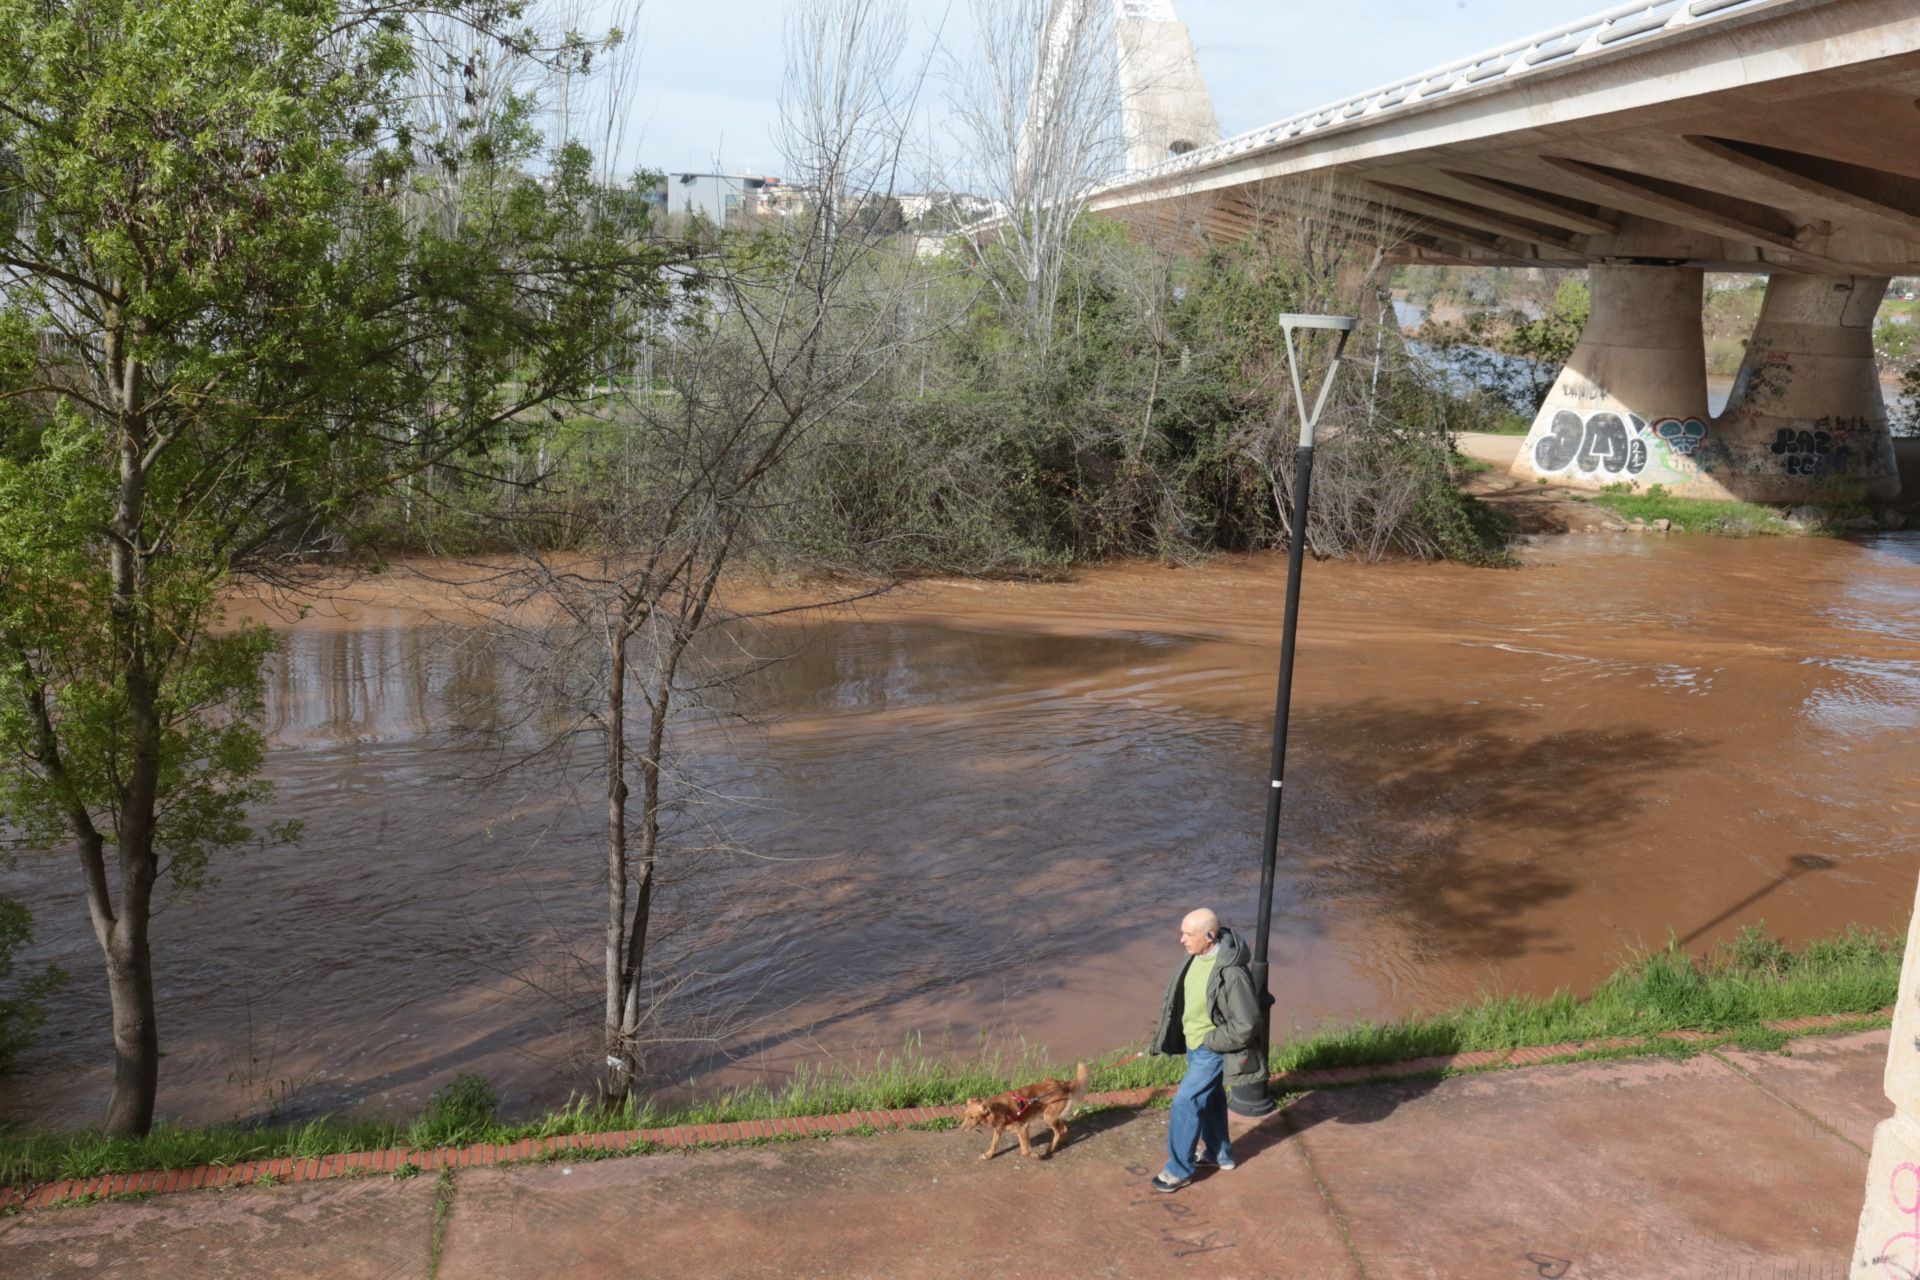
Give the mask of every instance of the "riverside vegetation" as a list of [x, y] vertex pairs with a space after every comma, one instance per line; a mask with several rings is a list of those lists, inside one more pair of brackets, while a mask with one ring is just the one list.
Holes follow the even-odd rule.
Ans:
[[[1584, 997], [1563, 990], [1548, 996], [1490, 996], [1446, 1010], [1388, 1021], [1353, 1021], [1278, 1040], [1270, 1054], [1271, 1071], [1373, 1065], [1453, 1053], [1635, 1037], [1638, 1045], [1593, 1050], [1579, 1056], [1687, 1055], [1723, 1042], [1756, 1049], [1779, 1049], [1788, 1038], [1765, 1023], [1814, 1015], [1856, 1015], [1858, 1027], [1881, 1026], [1898, 989], [1902, 944], [1890, 935], [1852, 929], [1793, 948], [1751, 926], [1697, 960], [1673, 945], [1631, 959]], [[140, 1138], [116, 1137], [95, 1132], [0, 1134], [0, 1185], [22, 1185], [101, 1174], [401, 1147], [422, 1148], [690, 1124], [953, 1104], [1059, 1068], [1037, 1047], [1017, 1059], [1001, 1057], [958, 1063], [926, 1056], [912, 1046], [863, 1072], [802, 1070], [782, 1090], [747, 1089], [675, 1107], [632, 1098], [612, 1109], [587, 1099], [537, 1118], [502, 1119], [498, 1100], [486, 1080], [465, 1073], [437, 1092], [422, 1115], [410, 1123], [324, 1117], [296, 1126], [158, 1127]], [[1132, 1057], [1125, 1048], [1097, 1066], [1094, 1087], [1103, 1090], [1175, 1084], [1182, 1065], [1175, 1059]], [[1705, 1032], [1704, 1041], [1662, 1040], [1661, 1032]]]
[[[1093, 218], [1073, 228], [1052, 334], [1037, 344], [1006, 280], [1014, 268], [1001, 254], [912, 256], [909, 236], [868, 257], [848, 287], [903, 303], [882, 319], [897, 358], [819, 422], [769, 482], [754, 558], [765, 568], [862, 574], [1053, 574], [1077, 562], [1113, 556], [1188, 557], [1284, 546], [1291, 533], [1292, 410], [1274, 315], [1287, 310], [1359, 310], [1333, 275], [1345, 266], [1302, 238], [1319, 234], [1309, 210], [1299, 220], [1275, 218], [1239, 245], [1166, 245]], [[1458, 387], [1409, 350], [1397, 327], [1368, 320], [1353, 337], [1324, 422], [1307, 535], [1315, 554], [1376, 559], [1390, 554], [1502, 563], [1510, 530], [1504, 518], [1459, 491], [1451, 446], [1458, 432], [1489, 428], [1501, 412], [1492, 395]], [[711, 400], [720, 369], [689, 357], [683, 335], [621, 358], [654, 371], [643, 379], [611, 383], [563, 423], [535, 426], [488, 470], [444, 466], [386, 498], [353, 535], [368, 551], [469, 552], [502, 547], [502, 520], [525, 505], [529, 486], [565, 496], [540, 536], [556, 548], [591, 537], [592, 515], [635, 475], [668, 464], [643, 420]], [[772, 231], [737, 241], [736, 253], [769, 254]]]
[[[889, 210], [918, 78], [899, 67], [904, 20], [880, 0], [808, 0], [792, 7], [782, 156], [811, 208], [722, 228], [650, 214], [651, 175], [619, 174], [577, 141], [597, 126], [542, 109], [540, 96], [620, 57], [621, 40], [537, 25], [528, 0], [276, 0], [164, 5], [0, 2], [0, 262], [0, 823], [0, 855], [67, 859], [86, 903], [110, 1000], [115, 1079], [102, 1128], [134, 1152], [152, 1127], [164, 1052], [147, 927], [160, 901], [205, 886], [220, 856], [300, 833], [266, 821], [262, 672], [277, 642], [267, 627], [229, 625], [222, 604], [237, 586], [293, 580], [314, 557], [405, 549], [501, 552], [530, 568], [485, 603], [574, 622], [545, 632], [540, 688], [564, 734], [605, 748], [588, 767], [608, 793], [604, 1044], [615, 1075], [564, 1124], [622, 1123], [645, 1111], [646, 1041], [672, 980], [647, 953], [656, 861], [676, 854], [660, 823], [699, 782], [665, 775], [675, 729], [727, 674], [703, 665], [701, 639], [737, 621], [713, 595], [730, 566], [885, 584], [912, 573], [1047, 574], [1101, 556], [1192, 557], [1305, 543], [1318, 555], [1505, 562], [1508, 522], [1459, 490], [1454, 436], [1487, 425], [1495, 404], [1419, 361], [1369, 302], [1391, 231], [1353, 220], [1341, 192], [1305, 189], [1260, 210], [1242, 243], [1071, 216], [1013, 191], [1000, 233], [938, 238]], [[1325, 417], [1311, 513], [1291, 510], [1292, 410], [1274, 316], [1290, 310], [1362, 314]], [[30, 1024], [52, 975], [0, 989], [0, 1035]], [[0, 960], [19, 944], [26, 917], [0, 914]], [[1043, 99], [1003, 85], [1010, 120]], [[1327, 351], [1314, 347], [1304, 380], [1322, 382]]]
[[[614, 32], [588, 38], [527, 0], [142, 5], [0, 2], [0, 264], [0, 837], [0, 854], [71, 859], [109, 992], [115, 1077], [104, 1127], [130, 1137], [151, 1127], [163, 1054], [148, 927], [160, 901], [204, 887], [220, 855], [299, 838], [295, 826], [256, 820], [272, 800], [262, 773], [262, 671], [277, 642], [267, 627], [228, 624], [227, 593], [347, 548], [480, 546], [597, 557], [604, 587], [588, 601], [611, 645], [555, 651], [554, 675], [583, 731], [605, 734], [610, 788], [607, 1055], [620, 1059], [616, 1097], [643, 1071], [636, 1043], [661, 986], [645, 955], [660, 815], [677, 802], [658, 774], [672, 707], [708, 687], [679, 660], [731, 617], [708, 603], [729, 564], [893, 576], [918, 572], [1045, 573], [1087, 557], [1272, 547], [1301, 536], [1320, 554], [1501, 559], [1505, 528], [1452, 483], [1450, 439], [1475, 410], [1432, 379], [1389, 332], [1362, 331], [1374, 369], [1336, 388], [1311, 518], [1292, 512], [1277, 311], [1349, 309], [1381, 255], [1325, 191], [1271, 211], [1257, 235], [1232, 249], [1060, 216], [1077, 205], [1021, 187], [1006, 234], [930, 252], [882, 207], [895, 185], [917, 80], [900, 65], [904, 20], [876, 0], [808, 0], [791, 15], [781, 141], [790, 178], [818, 195], [806, 211], [721, 228], [653, 219], [650, 176], [618, 174], [579, 141], [599, 126], [541, 101], [631, 48]], [[1100, 110], [1088, 110], [1080, 164], [1101, 172]], [[628, 674], [648, 704], [647, 733], [628, 743]], [[24, 1027], [46, 986], [2, 993]], [[578, 577], [526, 581], [522, 603]], [[1001, 86], [1017, 112], [1033, 106], [1026, 88]]]

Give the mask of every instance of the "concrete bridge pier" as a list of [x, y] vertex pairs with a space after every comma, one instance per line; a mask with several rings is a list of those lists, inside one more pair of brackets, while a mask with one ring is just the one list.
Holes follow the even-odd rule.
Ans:
[[1542, 476], [1564, 484], [1596, 489], [1612, 483], [1665, 484], [1674, 489], [1697, 478], [1689, 455], [1705, 435], [1708, 418], [1702, 328], [1702, 270], [1685, 267], [1597, 264], [1589, 269], [1592, 312], [1579, 342], [1545, 400], [1511, 469], [1516, 477]]
[[1725, 411], [1713, 421], [1705, 444], [1695, 452], [1695, 462], [1733, 496], [1755, 501], [1788, 502], [1888, 499], [1899, 493], [1898, 473], [1872, 342], [1873, 323], [1888, 283], [1888, 277], [1811, 275], [1778, 272], [1771, 276], [1760, 316]]
[[1872, 326], [1887, 278], [1775, 272], [1725, 412], [1708, 415], [1701, 318], [1702, 271], [1685, 267], [1597, 264], [1589, 272], [1593, 311], [1585, 332], [1539, 412], [1511, 473], [1591, 489], [1625, 481], [1642, 488], [1658, 484], [1681, 496], [1788, 503], [1889, 499], [1899, 492], [1898, 473], [1872, 345]]

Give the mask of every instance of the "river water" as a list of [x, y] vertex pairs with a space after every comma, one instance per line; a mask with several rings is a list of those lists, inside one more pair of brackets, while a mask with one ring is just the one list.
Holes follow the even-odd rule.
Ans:
[[[1715, 540], [1575, 534], [1526, 549], [1521, 569], [1315, 563], [1307, 571], [1273, 946], [1279, 1027], [1440, 1006], [1479, 992], [1588, 987], [1638, 947], [1678, 937], [1695, 951], [1755, 920], [1792, 940], [1856, 923], [1903, 928], [1920, 861], [1920, 538]], [[757, 652], [785, 657], [754, 684], [770, 715], [690, 725], [678, 764], [697, 789], [674, 824], [656, 957], [675, 989], [658, 1026], [657, 1065], [671, 1079], [713, 1086], [866, 1059], [915, 1039], [932, 1053], [1042, 1045], [1064, 1059], [1139, 1041], [1175, 962], [1179, 915], [1208, 902], [1236, 927], [1252, 924], [1284, 561], [1264, 556], [1180, 568], [1095, 567], [1062, 584], [930, 582], [835, 617], [755, 634]], [[495, 654], [407, 605], [405, 580], [383, 579], [285, 629], [268, 705], [275, 817], [304, 821], [303, 843], [224, 858], [214, 885], [168, 903], [153, 927], [163, 1047], [161, 1112], [185, 1119], [410, 1110], [459, 1069], [486, 1073], [515, 1108], [556, 1103], [589, 1078], [600, 917], [601, 784], [584, 761], [517, 764], [500, 740], [470, 733], [517, 702], [521, 683]], [[35, 963], [55, 958], [75, 974], [38, 1045], [0, 1085], [0, 1114], [81, 1124], [101, 1108], [109, 1082], [104, 990], [68, 858], [26, 857], [0, 883], [36, 910]]]

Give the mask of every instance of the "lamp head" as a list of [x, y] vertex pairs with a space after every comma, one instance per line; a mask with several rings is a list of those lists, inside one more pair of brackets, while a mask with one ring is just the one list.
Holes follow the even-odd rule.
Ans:
[[[1301, 425], [1300, 448], [1311, 449], [1318, 419], [1327, 399], [1346, 341], [1357, 325], [1357, 317], [1296, 313], [1283, 313], [1278, 318], [1283, 332]], [[1310, 413], [1302, 389], [1292, 336], [1295, 329], [1311, 329], [1331, 331], [1337, 334], [1333, 355], [1318, 396]]]
[[1350, 332], [1357, 326], [1357, 317], [1296, 313], [1283, 313], [1278, 317], [1283, 329], [1310, 328]]

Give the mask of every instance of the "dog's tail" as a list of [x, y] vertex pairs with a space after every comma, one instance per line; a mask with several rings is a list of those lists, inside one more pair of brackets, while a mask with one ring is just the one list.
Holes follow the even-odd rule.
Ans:
[[1077, 1064], [1075, 1080], [1069, 1088], [1070, 1100], [1064, 1116], [1070, 1117], [1076, 1109], [1082, 1096], [1087, 1092], [1089, 1081], [1089, 1071], [1086, 1062], [1082, 1061]]

